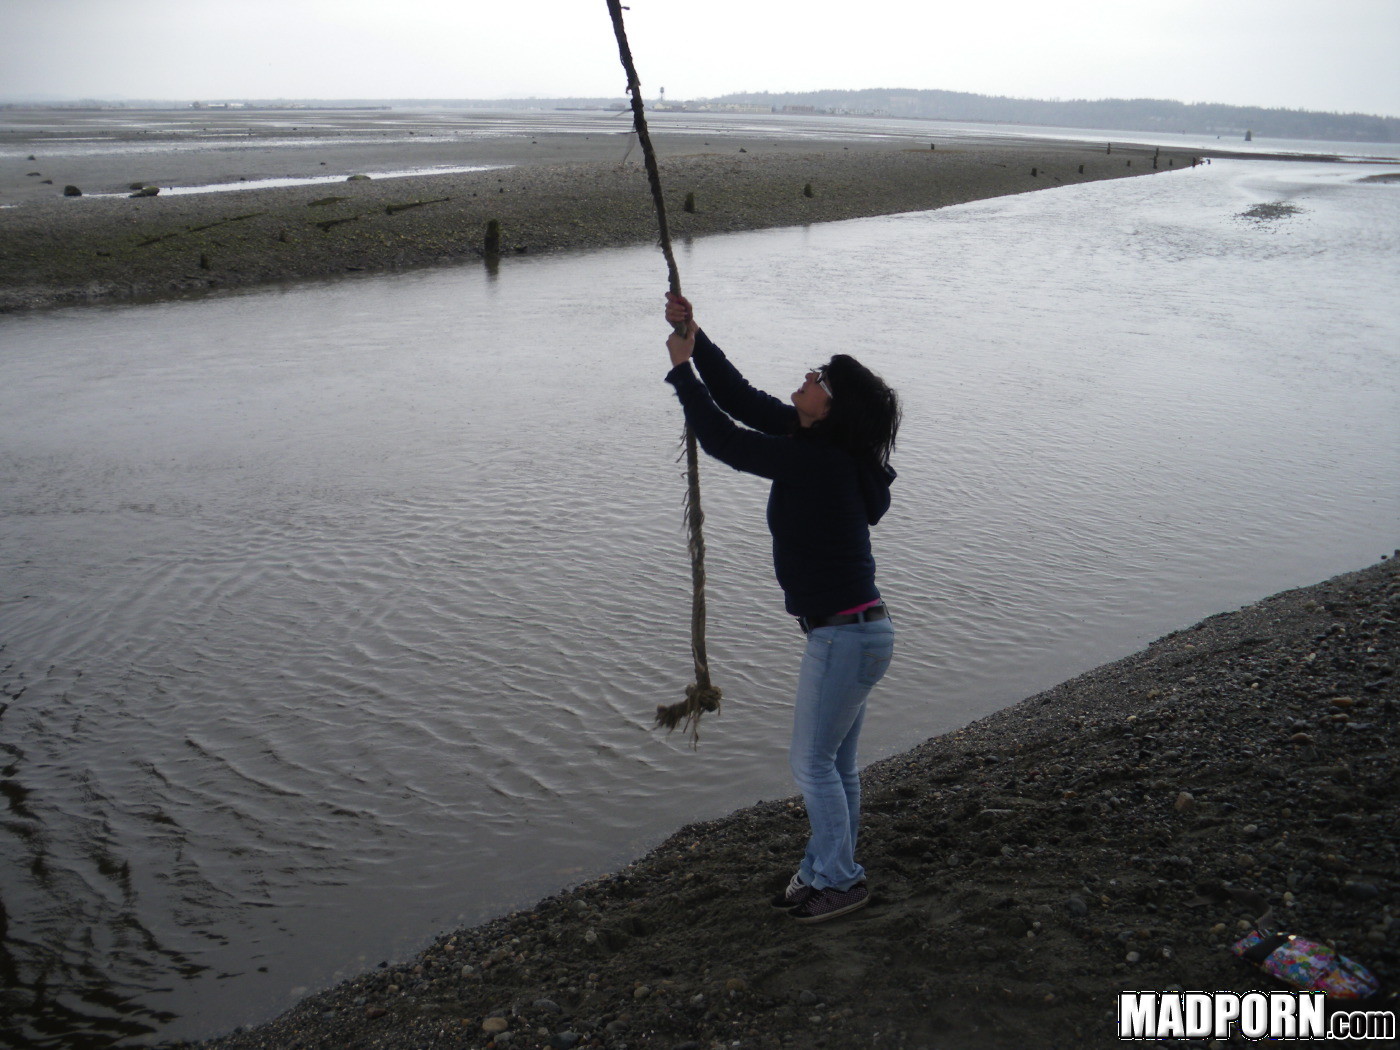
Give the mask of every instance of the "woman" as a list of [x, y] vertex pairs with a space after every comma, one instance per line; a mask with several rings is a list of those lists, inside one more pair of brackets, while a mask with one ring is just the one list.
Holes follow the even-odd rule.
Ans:
[[847, 355], [836, 355], [826, 365], [809, 372], [788, 403], [753, 388], [697, 326], [688, 300], [668, 293], [666, 321], [683, 329], [666, 340], [672, 368], [668, 375], [701, 448], [725, 464], [772, 480], [767, 512], [775, 570], [788, 610], [806, 635], [795, 704], [790, 763], [807, 808], [811, 835], [798, 872], [771, 903], [802, 923], [820, 922], [862, 908], [870, 899], [863, 869], [855, 859], [860, 810], [857, 746], [869, 692], [886, 671], [893, 649], [893, 627], [875, 584], [869, 530], [888, 509], [895, 472], [888, 466], [900, 420], [899, 399], [880, 378]]

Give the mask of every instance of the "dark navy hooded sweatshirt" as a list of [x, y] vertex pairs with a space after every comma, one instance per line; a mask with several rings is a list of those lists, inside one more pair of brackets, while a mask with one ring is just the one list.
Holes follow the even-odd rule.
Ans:
[[701, 447], [710, 455], [736, 469], [772, 480], [767, 510], [775, 571], [789, 614], [800, 617], [823, 617], [879, 599], [869, 531], [890, 506], [890, 485], [896, 473], [871, 457], [857, 457], [824, 439], [819, 428], [800, 428], [796, 407], [752, 387], [702, 331], [697, 334], [693, 362], [700, 375], [687, 363], [674, 367], [665, 377], [675, 388], [686, 417]]

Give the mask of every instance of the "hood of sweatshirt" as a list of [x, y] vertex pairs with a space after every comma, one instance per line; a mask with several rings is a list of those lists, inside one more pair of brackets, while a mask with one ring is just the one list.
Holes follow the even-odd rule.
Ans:
[[878, 523], [891, 504], [890, 486], [897, 476], [896, 471], [892, 468], [873, 461], [858, 464], [857, 475], [861, 494], [864, 502], [867, 521], [872, 526]]

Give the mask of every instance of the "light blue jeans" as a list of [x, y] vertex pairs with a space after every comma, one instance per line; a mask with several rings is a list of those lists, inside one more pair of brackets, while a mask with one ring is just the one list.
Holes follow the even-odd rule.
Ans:
[[817, 628], [809, 633], [799, 673], [790, 756], [792, 774], [804, 798], [812, 833], [798, 875], [806, 885], [844, 890], [863, 880], [866, 872], [854, 859], [860, 819], [860, 786], [857, 761], [857, 746], [870, 690], [885, 674], [893, 653], [894, 630], [889, 618], [875, 621]]

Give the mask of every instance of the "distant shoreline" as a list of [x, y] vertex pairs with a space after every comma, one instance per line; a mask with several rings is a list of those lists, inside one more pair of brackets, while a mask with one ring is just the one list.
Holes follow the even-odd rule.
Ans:
[[[333, 135], [317, 128], [314, 113], [299, 113], [307, 128], [258, 123], [236, 111], [199, 114], [220, 135], [208, 149], [194, 130], [105, 129], [101, 149], [60, 148], [65, 140], [37, 125], [22, 142], [12, 133], [3, 145], [33, 151], [26, 170], [0, 172], [0, 203], [16, 206], [0, 208], [0, 313], [74, 304], [175, 298], [212, 290], [463, 263], [501, 263], [517, 255], [653, 243], [657, 224], [629, 124], [602, 116], [596, 134], [521, 131], [452, 138], [407, 119], [389, 134], [370, 116]], [[978, 141], [880, 136], [789, 138], [718, 129], [713, 133], [655, 133], [673, 238], [917, 211], [1066, 184], [1188, 169], [1199, 150], [1012, 139]], [[132, 185], [196, 185], [273, 177], [309, 177], [448, 165], [501, 165], [499, 170], [133, 199], [124, 195]], [[499, 259], [486, 252], [487, 225], [500, 224]], [[64, 185], [75, 185], [84, 197], [63, 197]]]
[[[656, 101], [672, 112], [770, 112], [775, 114], [867, 118], [889, 116], [901, 119], [1030, 125], [1061, 128], [1132, 130], [1148, 133], [1164, 128], [1196, 135], [1215, 134], [1243, 137], [1248, 131], [1263, 137], [1362, 142], [1400, 142], [1400, 116], [1353, 111], [1311, 110], [1152, 98], [1036, 99], [923, 88], [869, 88], [861, 89], [822, 89], [799, 92], [738, 92], [710, 98]], [[573, 97], [493, 99], [221, 99], [210, 102], [166, 99], [114, 101], [94, 99], [0, 102], [0, 109], [23, 108], [65, 111], [85, 108], [112, 111], [142, 108], [213, 112], [228, 108], [236, 112], [285, 112], [345, 110], [442, 108], [492, 110], [599, 110], [628, 108], [628, 100], [620, 95]]]

